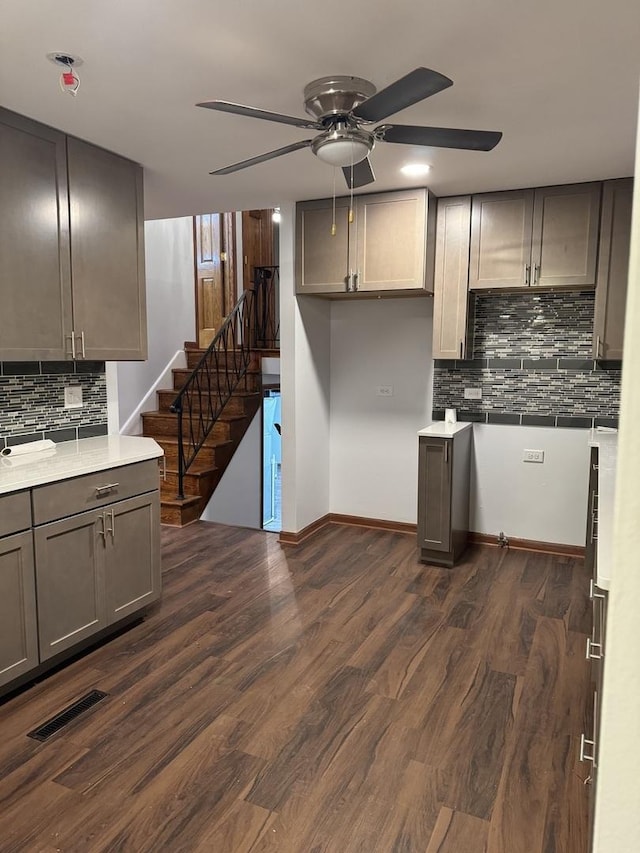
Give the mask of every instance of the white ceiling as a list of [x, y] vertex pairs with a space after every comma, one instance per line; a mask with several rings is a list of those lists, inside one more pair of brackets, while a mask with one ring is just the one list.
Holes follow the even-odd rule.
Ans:
[[[381, 88], [421, 64], [453, 78], [455, 86], [392, 117], [399, 123], [503, 130], [503, 141], [490, 153], [420, 149], [380, 142], [371, 156], [379, 190], [425, 182], [403, 178], [398, 167], [417, 156], [433, 165], [427, 183], [437, 195], [625, 176], [632, 173], [640, 62], [640, 0], [365, 0], [237, 0], [223, 4], [205, 0], [0, 0], [0, 104], [137, 160], [145, 166], [146, 218], [170, 217], [208, 211], [273, 206], [288, 200], [329, 196], [332, 190], [332, 169], [306, 149], [226, 177], [209, 177], [208, 171], [309, 137], [310, 131], [194, 108], [196, 101], [223, 99], [304, 117], [302, 89], [311, 79], [335, 73], [365, 77]], [[82, 56], [81, 87], [76, 99], [59, 91], [57, 68], [44, 58], [50, 51], [65, 51]]]

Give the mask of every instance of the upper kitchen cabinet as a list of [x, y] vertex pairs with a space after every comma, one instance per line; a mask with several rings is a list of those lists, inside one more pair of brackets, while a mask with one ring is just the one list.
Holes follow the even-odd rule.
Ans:
[[71, 301], [66, 143], [64, 134], [5, 110], [0, 110], [0, 305], [0, 360], [63, 360], [71, 350], [72, 308]]
[[622, 360], [630, 244], [633, 191], [633, 178], [605, 181], [603, 188], [602, 215], [598, 264], [593, 347], [594, 358], [601, 360]]
[[79, 359], [106, 360], [134, 360], [146, 358], [146, 335], [142, 190], [142, 169], [132, 162], [0, 108], [0, 296], [3, 308], [0, 318], [0, 360], [10, 361]]
[[463, 359], [467, 357], [467, 336], [469, 257], [470, 237], [471, 196], [440, 199], [438, 203], [435, 256], [433, 323], [433, 359]]
[[435, 231], [435, 199], [426, 189], [419, 189], [359, 196], [354, 198], [352, 216], [348, 197], [336, 199], [334, 216], [332, 199], [299, 203], [297, 207], [297, 245], [296, 284], [298, 294], [315, 294], [327, 296], [343, 296], [347, 293], [386, 295], [433, 292], [433, 247]]
[[135, 163], [77, 139], [68, 138], [68, 160], [73, 308], [76, 357], [94, 360], [133, 360], [146, 358], [146, 320], [144, 278], [144, 250], [142, 168]]
[[556, 288], [582, 288], [595, 286], [600, 206], [600, 183], [588, 183], [474, 196], [472, 207], [469, 286], [472, 290], [495, 289], [516, 289], [533, 287]]

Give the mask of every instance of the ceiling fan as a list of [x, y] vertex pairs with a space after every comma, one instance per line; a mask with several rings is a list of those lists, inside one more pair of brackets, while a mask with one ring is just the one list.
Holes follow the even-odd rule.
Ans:
[[299, 118], [220, 100], [198, 103], [196, 106], [319, 131], [318, 135], [211, 172], [212, 175], [225, 175], [307, 147], [324, 162], [342, 168], [348, 187], [355, 188], [372, 183], [375, 179], [368, 156], [378, 141], [414, 145], [485, 151], [493, 150], [503, 136], [501, 132], [387, 124], [370, 129], [366, 127], [453, 85], [453, 81], [440, 73], [420, 66], [380, 91], [369, 81], [354, 76], [328, 76], [313, 81], [304, 88], [304, 109], [314, 120]]

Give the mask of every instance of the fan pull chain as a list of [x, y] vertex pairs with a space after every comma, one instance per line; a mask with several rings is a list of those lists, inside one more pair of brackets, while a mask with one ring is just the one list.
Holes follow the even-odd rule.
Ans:
[[354, 220], [353, 203], [353, 165], [353, 151], [352, 153], [352, 159], [350, 167], [350, 201], [349, 214], [348, 218], [349, 224], [353, 224]]
[[331, 235], [332, 237], [336, 236], [336, 213], [335, 215], [336, 207], [336, 168], [334, 165], [333, 172], [333, 183], [332, 206], [332, 216]]

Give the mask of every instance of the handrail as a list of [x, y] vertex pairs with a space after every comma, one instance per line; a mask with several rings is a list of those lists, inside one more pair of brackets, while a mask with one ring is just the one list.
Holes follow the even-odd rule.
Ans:
[[184, 476], [192, 464], [232, 395], [244, 381], [248, 391], [246, 379], [254, 348], [279, 347], [276, 300], [278, 267], [256, 267], [254, 271], [254, 289], [244, 291], [170, 406], [170, 410], [178, 416], [178, 499], [184, 499]]

